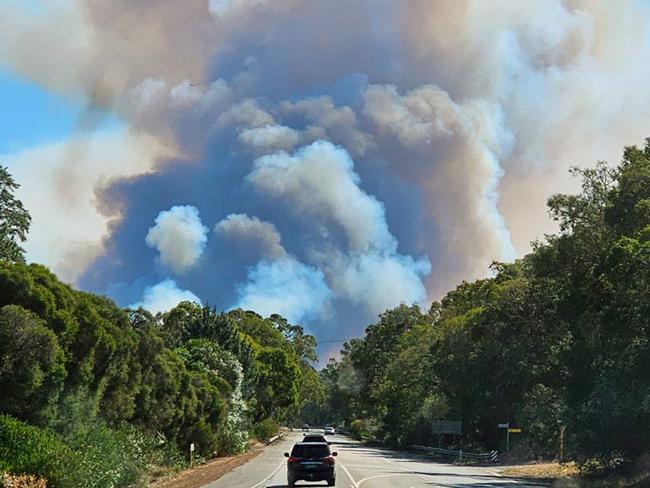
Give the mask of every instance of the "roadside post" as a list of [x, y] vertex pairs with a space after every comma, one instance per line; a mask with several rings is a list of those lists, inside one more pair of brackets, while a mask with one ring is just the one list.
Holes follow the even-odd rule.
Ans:
[[559, 459], [559, 463], [562, 464], [564, 463], [564, 451], [565, 433], [566, 425], [562, 425], [560, 428], [560, 448]]
[[498, 429], [506, 429], [506, 458], [509, 458], [509, 444], [510, 428], [510, 424], [508, 423], [499, 423], [497, 426]]
[[507, 430], [507, 455], [509, 460], [509, 443], [510, 434], [513, 433], [521, 433], [523, 429], [519, 428], [510, 428], [510, 426]]
[[190, 443], [189, 447], [189, 451], [190, 469], [193, 465], [193, 454], [195, 450], [195, 445], [194, 443]]

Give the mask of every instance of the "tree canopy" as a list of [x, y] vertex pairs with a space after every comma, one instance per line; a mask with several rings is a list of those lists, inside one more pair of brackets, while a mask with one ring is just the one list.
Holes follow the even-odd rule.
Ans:
[[30, 214], [24, 207], [22, 203], [14, 194], [20, 185], [16, 182], [8, 171], [6, 167], [0, 166], [0, 260], [15, 261], [24, 261], [24, 250], [21, 245], [27, 238], [31, 220]]

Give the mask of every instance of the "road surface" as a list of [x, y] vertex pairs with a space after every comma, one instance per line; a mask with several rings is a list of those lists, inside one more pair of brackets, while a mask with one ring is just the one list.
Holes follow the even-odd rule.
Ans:
[[[336, 486], [340, 488], [437, 488], [457, 487], [474, 488], [527, 488], [547, 486], [538, 482], [500, 477], [492, 467], [469, 467], [433, 462], [421, 456], [379, 448], [365, 446], [346, 437], [336, 435], [331, 438], [331, 449], [338, 452], [336, 464]], [[202, 488], [286, 488], [286, 459], [282, 454], [291, 450], [292, 444], [302, 438], [302, 433], [290, 433], [285, 439], [278, 441], [264, 450], [261, 455]], [[298, 482], [296, 486], [326, 486], [326, 482]]]

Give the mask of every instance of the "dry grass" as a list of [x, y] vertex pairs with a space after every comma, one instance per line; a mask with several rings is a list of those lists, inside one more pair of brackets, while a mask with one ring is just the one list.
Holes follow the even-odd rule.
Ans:
[[556, 463], [546, 463], [512, 466], [508, 467], [500, 472], [505, 476], [538, 478], [557, 479], [573, 477], [579, 475], [579, 470], [575, 463], [571, 462], [571, 463], [562, 464]]
[[17, 475], [5, 474], [0, 476], [0, 486], [7, 488], [47, 488], [46, 480], [32, 475]]

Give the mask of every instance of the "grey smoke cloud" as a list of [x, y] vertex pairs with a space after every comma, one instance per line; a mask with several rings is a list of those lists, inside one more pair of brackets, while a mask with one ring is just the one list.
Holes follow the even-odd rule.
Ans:
[[283, 152], [267, 155], [255, 160], [253, 170], [245, 179], [262, 191], [273, 196], [290, 200], [298, 211], [332, 221], [342, 226], [348, 238], [351, 249], [361, 252], [377, 249], [395, 250], [396, 246], [395, 240], [388, 229], [382, 204], [375, 198], [362, 191], [359, 187], [360, 178], [354, 171], [354, 164], [347, 151], [326, 141], [318, 141], [302, 148], [293, 155]]
[[280, 152], [258, 158], [254, 163], [253, 170], [245, 179], [267, 194], [290, 201], [294, 209], [302, 215], [321, 220], [324, 226], [335, 224], [341, 227], [348, 239], [343, 249], [326, 249], [318, 253], [312, 258], [326, 274], [331, 288], [337, 296], [346, 298], [363, 307], [371, 314], [375, 314], [402, 301], [411, 302], [425, 302], [426, 294], [421, 278], [431, 271], [430, 263], [426, 257], [415, 260], [410, 256], [400, 255], [397, 251], [397, 241], [389, 230], [383, 205], [359, 187], [360, 177], [354, 170], [354, 164], [349, 154], [342, 148], [325, 141], [317, 141], [291, 155], [285, 152]]
[[275, 226], [271, 223], [262, 221], [256, 217], [250, 217], [245, 214], [230, 214], [224, 219], [217, 223], [214, 228], [214, 232], [224, 234], [230, 238], [242, 241], [247, 241], [257, 246], [259, 254], [265, 257], [274, 259], [285, 257], [287, 253], [281, 243], [281, 236]]
[[287, 126], [273, 125], [265, 125], [265, 126], [246, 129], [241, 132], [238, 137], [241, 142], [250, 146], [257, 151], [264, 153], [279, 151], [285, 151], [293, 149], [301, 140], [301, 136], [299, 132]]
[[[485, 276], [491, 260], [508, 260], [527, 251], [531, 240], [553, 230], [544, 202], [552, 192], [574, 190], [565, 170], [572, 164], [587, 165], [598, 159], [617, 160], [623, 145], [638, 143], [650, 133], [649, 64], [638, 61], [650, 58], [650, 12], [646, 2], [629, 0], [624, 7], [610, 2], [586, 0], [499, 0], [494, 2], [365, 0], [339, 1], [188, 0], [180, 9], [174, 1], [94, 0], [54, 9], [46, 20], [32, 21], [16, 2], [0, 10], [9, 19], [0, 44], [2, 63], [60, 92], [92, 94], [99, 85], [111, 94], [111, 109], [128, 123], [132, 132], [154, 139], [167, 152], [145, 173], [133, 171], [97, 188], [93, 200], [107, 219], [102, 244], [76, 283], [99, 293], [118, 288], [117, 283], [160, 283], [173, 268], [155, 266], [163, 238], [149, 248], [143, 238], [158, 213], [182, 202], [196, 207], [206, 225], [218, 228], [206, 237], [199, 266], [184, 267], [178, 286], [221, 308], [243, 304], [263, 310], [280, 305], [279, 295], [323, 338], [358, 334], [384, 307], [404, 301], [430, 302], [463, 280]], [[196, 238], [189, 238], [189, 255], [197, 256]], [[62, 22], [75, 41], [60, 35]]]

